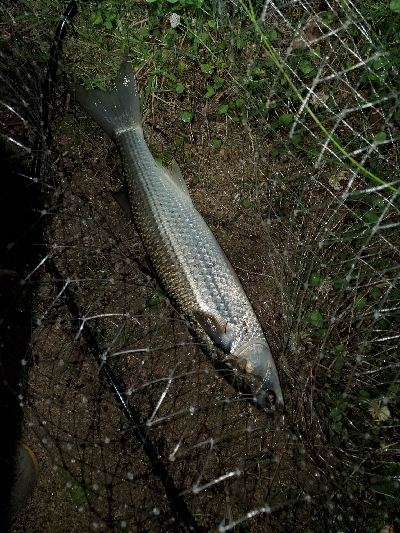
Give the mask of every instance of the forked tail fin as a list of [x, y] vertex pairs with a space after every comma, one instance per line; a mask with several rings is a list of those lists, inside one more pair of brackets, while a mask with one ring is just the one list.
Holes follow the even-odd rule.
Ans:
[[114, 140], [119, 132], [137, 128], [141, 128], [141, 120], [140, 103], [133, 66], [130, 62], [123, 62], [113, 83], [113, 88], [108, 91], [102, 91], [98, 89], [87, 91], [82, 86], [70, 84], [69, 88], [75, 96], [77, 101], [107, 134]]

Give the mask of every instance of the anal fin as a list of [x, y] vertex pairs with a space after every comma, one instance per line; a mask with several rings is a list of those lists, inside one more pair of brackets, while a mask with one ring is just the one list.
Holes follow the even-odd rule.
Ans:
[[116, 201], [120, 206], [126, 215], [131, 221], [132, 219], [132, 213], [129, 198], [128, 190], [126, 185], [124, 182], [124, 184], [118, 192], [111, 192], [111, 194]]

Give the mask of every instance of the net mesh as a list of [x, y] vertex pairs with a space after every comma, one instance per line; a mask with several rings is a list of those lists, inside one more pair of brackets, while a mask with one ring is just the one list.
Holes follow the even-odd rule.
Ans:
[[[268, 2], [251, 7], [240, 3], [217, 3], [197, 9], [197, 19], [183, 21], [167, 57], [145, 60], [147, 51], [164, 46], [172, 27], [167, 16], [158, 19], [157, 34], [143, 32], [134, 57], [142, 62], [137, 76], [145, 101], [144, 134], [154, 154], [165, 162], [174, 157], [180, 164], [194, 202], [234, 266], [265, 331], [279, 370], [286, 406], [284, 416], [266, 416], [233, 389], [190, 335], [185, 318], [178, 314], [150, 272], [139, 236], [109, 194], [120, 188], [123, 168], [116, 148], [59, 86], [51, 103], [51, 132], [41, 123], [42, 91], [50, 45], [63, 6], [42, 7], [33, 2], [5, 4], [2, 8], [1, 99], [4, 156], [11, 174], [4, 172], [3, 226], [8, 234], [2, 245], [2, 371], [12, 416], [16, 421], [22, 412], [22, 438], [38, 455], [42, 473], [28, 508], [13, 526], [12, 531], [145, 531], [311, 531], [379, 531], [387, 524], [394, 529], [399, 501], [399, 270], [398, 73], [391, 51], [392, 28], [388, 23], [379, 34], [357, 2]], [[79, 61], [79, 48], [90, 29], [87, 21], [101, 4], [80, 6], [75, 32], [69, 31], [64, 61]], [[131, 8], [124, 32], [134, 36], [154, 16], [141, 5]], [[168, 74], [185, 56], [184, 95], [170, 90]], [[31, 176], [31, 148], [39, 134], [44, 145], [38, 182]], [[218, 64], [222, 56], [207, 55], [213, 42], [224, 43], [227, 66]], [[128, 419], [106, 377], [109, 371], [129, 411]], [[189, 49], [198, 51], [198, 61], [178, 53]], [[209, 22], [209, 42], [198, 30]], [[99, 40], [111, 28], [97, 24]], [[183, 113], [191, 109], [191, 118], [186, 122]]]

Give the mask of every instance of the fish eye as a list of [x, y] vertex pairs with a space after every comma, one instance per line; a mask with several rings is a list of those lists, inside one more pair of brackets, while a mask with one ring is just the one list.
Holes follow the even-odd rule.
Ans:
[[265, 389], [261, 391], [254, 397], [254, 399], [259, 406], [263, 409], [267, 410], [267, 411], [271, 410], [272, 407], [276, 405], [277, 397], [274, 391], [270, 389]]

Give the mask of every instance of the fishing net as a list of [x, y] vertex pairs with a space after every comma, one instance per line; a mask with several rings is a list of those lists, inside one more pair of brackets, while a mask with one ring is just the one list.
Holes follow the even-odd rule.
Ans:
[[[268, 2], [256, 4], [212, 2], [148, 3], [81, 3], [74, 21], [61, 19], [64, 4], [28, 2], [2, 4], [1, 44], [2, 202], [1, 308], [4, 442], [20, 439], [34, 449], [40, 464], [39, 481], [28, 506], [13, 524], [11, 531], [113, 531], [117, 532], [220, 531], [374, 532], [397, 527], [400, 491], [399, 438], [399, 311], [400, 307], [398, 134], [400, 128], [397, 13], [351, 2]], [[154, 278], [138, 234], [109, 193], [120, 188], [124, 171], [116, 148], [57, 82], [52, 92], [48, 69], [49, 52], [59, 20], [67, 28], [63, 56], [53, 64], [54, 81], [59, 75], [105, 87], [128, 51], [136, 67], [144, 111], [144, 136], [155, 157], [165, 164], [177, 159], [195, 204], [230, 259], [261, 322], [279, 370], [285, 402], [284, 415], [267, 416], [234, 389], [201, 348]]]

